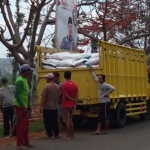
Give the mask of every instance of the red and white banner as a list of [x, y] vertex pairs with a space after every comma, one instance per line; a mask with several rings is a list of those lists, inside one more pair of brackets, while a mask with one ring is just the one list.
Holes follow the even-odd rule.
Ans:
[[56, 48], [60, 49], [64, 49], [71, 52], [72, 51], [76, 51], [77, 43], [77, 4], [76, 0], [57, 0], [56, 2], [57, 6], [56, 11], [56, 35], [55, 40], [56, 38], [55, 45], [56, 43]]

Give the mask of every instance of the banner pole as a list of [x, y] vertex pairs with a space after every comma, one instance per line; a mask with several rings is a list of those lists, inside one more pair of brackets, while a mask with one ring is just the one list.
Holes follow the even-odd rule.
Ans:
[[54, 43], [54, 48], [57, 48], [57, 29], [58, 19], [57, 21], [58, 17], [58, 1], [60, 0], [56, 0], [56, 7], [55, 20], [55, 30]]

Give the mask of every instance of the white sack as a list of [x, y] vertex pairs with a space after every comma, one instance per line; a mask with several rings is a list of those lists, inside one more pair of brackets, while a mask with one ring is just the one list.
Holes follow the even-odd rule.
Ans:
[[42, 60], [43, 65], [44, 64], [49, 65], [56, 67], [59, 63], [61, 61], [54, 59], [45, 59], [47, 60]]
[[92, 55], [92, 53], [81, 53], [81, 54], [84, 58], [89, 59]]
[[80, 53], [71, 53], [63, 56], [63, 60], [66, 59], [72, 59], [79, 60], [84, 58], [84, 56]]
[[59, 52], [61, 53], [56, 53], [49, 55], [45, 56], [50, 59], [63, 60], [63, 56], [69, 55], [71, 53], [67, 52]]
[[92, 53], [91, 59], [92, 58], [99, 58], [99, 53]]
[[87, 63], [87, 59], [79, 59], [81, 60], [77, 60], [73, 62], [73, 66], [75, 67], [85, 64], [86, 61]]
[[55, 69], [55, 67], [47, 65], [43, 65], [43, 67], [42, 65], [43, 69]]
[[99, 67], [99, 63], [98, 65], [92, 65], [93, 69], [95, 67]]
[[72, 67], [73, 66], [73, 62], [76, 60], [72, 59], [65, 59], [67, 60], [63, 60], [58, 63], [60, 64], [57, 64], [57, 67]]
[[83, 64], [84, 65], [80, 65], [74, 68], [87, 68], [87, 66]]
[[56, 69], [67, 69], [72, 68], [74, 67], [56, 67]]
[[87, 65], [95, 65], [99, 64], [99, 58], [92, 58], [86, 61], [88, 62], [84, 63]]

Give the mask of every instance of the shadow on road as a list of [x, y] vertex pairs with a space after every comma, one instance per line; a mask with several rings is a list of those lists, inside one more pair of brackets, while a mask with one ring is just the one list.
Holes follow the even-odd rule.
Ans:
[[[80, 130], [84, 130], [85, 128], [85, 130], [89, 129], [90, 130], [95, 130], [96, 128], [97, 122], [96, 118], [94, 121], [94, 119], [92, 120], [84, 119], [84, 121], [83, 119], [80, 125], [81, 126], [75, 126], [75, 129]], [[150, 121], [150, 120], [141, 120], [139, 116], [133, 116], [135, 117], [131, 116], [133, 117], [127, 117], [127, 119], [125, 127], [134, 126], [141, 125], [139, 124], [144, 124], [146, 122]], [[111, 122], [110, 124], [110, 128], [112, 129], [116, 129], [117, 128], [115, 122]]]

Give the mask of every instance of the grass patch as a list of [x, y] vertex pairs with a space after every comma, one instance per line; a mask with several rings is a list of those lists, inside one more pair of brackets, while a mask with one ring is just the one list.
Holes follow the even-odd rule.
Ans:
[[29, 132], [38, 132], [46, 130], [45, 129], [44, 125], [42, 120], [40, 120], [36, 121], [30, 122], [30, 125]]

